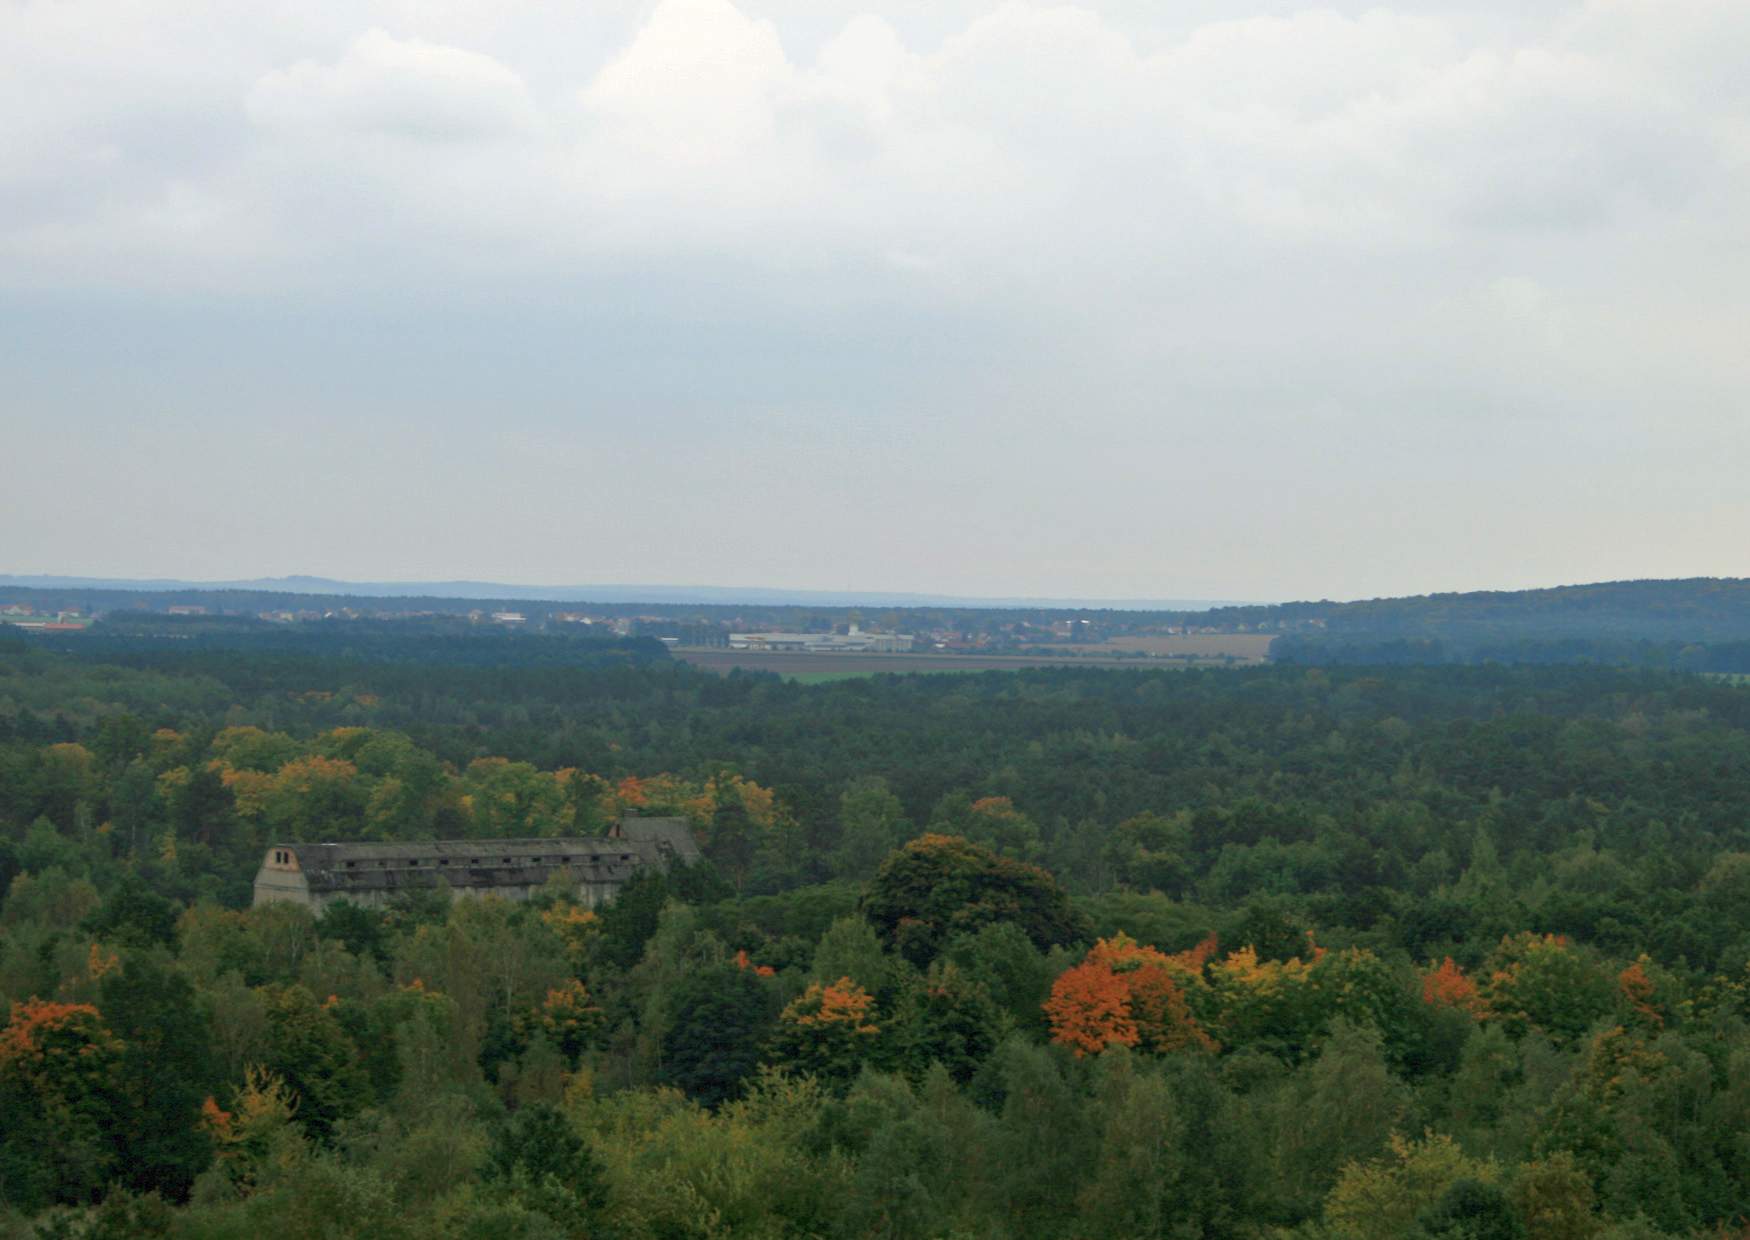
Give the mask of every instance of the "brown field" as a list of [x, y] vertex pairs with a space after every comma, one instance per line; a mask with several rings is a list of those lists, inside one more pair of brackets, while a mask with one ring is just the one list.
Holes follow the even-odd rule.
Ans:
[[[1095, 654], [1051, 653], [1020, 655], [988, 655], [932, 653], [883, 654], [812, 654], [788, 652], [748, 652], [714, 648], [675, 648], [672, 656], [700, 667], [726, 674], [732, 668], [772, 671], [785, 676], [807, 679], [827, 679], [888, 673], [939, 672], [971, 672], [1049, 666], [1081, 666], [1140, 669], [1185, 667], [1181, 660], [1101, 657]], [[1099, 649], [1082, 646], [1076, 650]]]
[[1098, 645], [1065, 645], [1051, 647], [1055, 650], [1097, 652], [1137, 652], [1177, 659], [1206, 659], [1230, 657], [1247, 662], [1263, 662], [1274, 635], [1242, 633], [1226, 633], [1180, 635], [1146, 635], [1112, 638]]

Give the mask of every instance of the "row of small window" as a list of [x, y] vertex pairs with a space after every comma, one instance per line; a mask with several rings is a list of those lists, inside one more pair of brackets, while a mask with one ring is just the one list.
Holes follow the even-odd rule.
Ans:
[[[520, 866], [549, 864], [568, 865], [587, 860], [599, 863], [603, 859], [612, 860], [598, 854], [588, 858], [575, 858], [564, 856], [549, 858], [538, 856], [522, 858], [503, 857], [500, 864], [508, 866], [515, 865]], [[488, 866], [493, 863], [485, 858], [476, 857], [468, 859], [467, 865], [474, 867]], [[420, 867], [423, 863], [420, 859], [410, 858], [401, 863], [411, 867]], [[361, 863], [354, 860], [343, 861], [343, 869], [357, 869]], [[393, 863], [388, 859], [381, 859], [375, 863], [378, 868], [387, 868]], [[438, 867], [448, 867], [451, 860], [441, 857], [434, 863]], [[632, 854], [620, 854], [617, 859], [625, 863], [633, 860]]]

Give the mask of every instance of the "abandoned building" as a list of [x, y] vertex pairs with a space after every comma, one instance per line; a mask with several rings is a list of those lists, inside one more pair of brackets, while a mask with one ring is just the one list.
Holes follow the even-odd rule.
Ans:
[[253, 884], [255, 906], [282, 900], [317, 909], [343, 899], [365, 907], [381, 907], [402, 891], [447, 885], [456, 896], [494, 895], [511, 900], [524, 900], [558, 875], [575, 884], [578, 900], [590, 908], [607, 901], [637, 872], [648, 867], [666, 869], [677, 860], [691, 865], [700, 855], [685, 819], [627, 817], [611, 828], [606, 836], [592, 838], [480, 839], [415, 842], [285, 843], [271, 845]]

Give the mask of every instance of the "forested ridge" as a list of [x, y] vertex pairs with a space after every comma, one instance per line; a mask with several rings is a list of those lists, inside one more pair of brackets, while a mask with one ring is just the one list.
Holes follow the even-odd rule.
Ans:
[[1221, 609], [1206, 615], [1211, 624], [1258, 623], [1285, 630], [1272, 645], [1272, 658], [1285, 662], [1334, 664], [1476, 662], [1617, 664], [1721, 672], [1750, 672], [1750, 580], [1724, 578], [1622, 581], [1518, 591], [1484, 591], [1332, 603], [1299, 603], [1267, 608]]
[[[1270, 667], [1227, 671], [1051, 669], [958, 676], [880, 676], [821, 685], [702, 673], [641, 647], [490, 646], [431, 635], [410, 646], [258, 649], [117, 642], [65, 654], [11, 645], [0, 658], [0, 1235], [1106, 1237], [1620, 1237], [1741, 1235], [1750, 1189], [1750, 690], [1694, 675], [1604, 666]], [[708, 861], [637, 880], [613, 906], [586, 911], [558, 884], [527, 905], [416, 893], [387, 910], [248, 908], [250, 881], [269, 841], [597, 834], [626, 811], [685, 815]]]

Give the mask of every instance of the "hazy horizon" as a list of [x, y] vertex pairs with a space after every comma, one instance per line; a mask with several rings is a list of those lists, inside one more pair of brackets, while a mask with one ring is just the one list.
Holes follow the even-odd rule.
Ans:
[[692, 583], [521, 583], [460, 580], [416, 581], [351, 581], [305, 574], [270, 577], [198, 580], [177, 578], [103, 577], [54, 574], [17, 574], [0, 572], [0, 587], [52, 590], [220, 591], [241, 590], [295, 594], [337, 594], [368, 598], [442, 598], [573, 603], [709, 603], [714, 604], [856, 606], [930, 607], [935, 606], [999, 608], [1049, 606], [1127, 610], [1191, 611], [1230, 606], [1269, 605], [1267, 600], [1074, 598], [1057, 596], [971, 596], [897, 590], [819, 590]]
[[[1190, 612], [1233, 607], [1263, 607], [1324, 603], [1342, 605], [1435, 596], [1521, 592], [1500, 589], [1344, 598], [1328, 596], [1264, 599], [1115, 598], [1109, 597], [961, 595], [899, 590], [833, 590], [692, 583], [542, 583], [460, 580], [346, 580], [308, 574], [222, 579], [108, 577], [0, 572], [0, 586], [48, 591], [89, 589], [152, 592], [247, 591], [266, 593], [351, 596], [366, 599], [441, 598], [455, 600], [624, 605], [646, 602], [654, 605], [783, 606], [997, 609], [1025, 608], [1104, 609], [1123, 611]], [[1555, 582], [1527, 589], [1529, 593], [1625, 584], [1621, 582]], [[1711, 576], [1697, 579], [1642, 578], [1637, 581], [1664, 584], [1696, 580], [1738, 583], [1742, 578]]]
[[1578, 0], [1537, 9], [1484, 0], [1032, 5], [978, 0], [615, 0], [610, 5], [314, 3], [273, 16], [212, 0], [94, 3], [1, 9], [0, 118], [0, 526], [10, 571], [221, 580], [318, 572], [336, 579], [625, 584], [713, 582], [732, 588], [1068, 599], [1354, 599], [1627, 579], [1749, 574], [1750, 358], [1742, 346], [1750, 189], [1749, 7], [1720, 0]]

